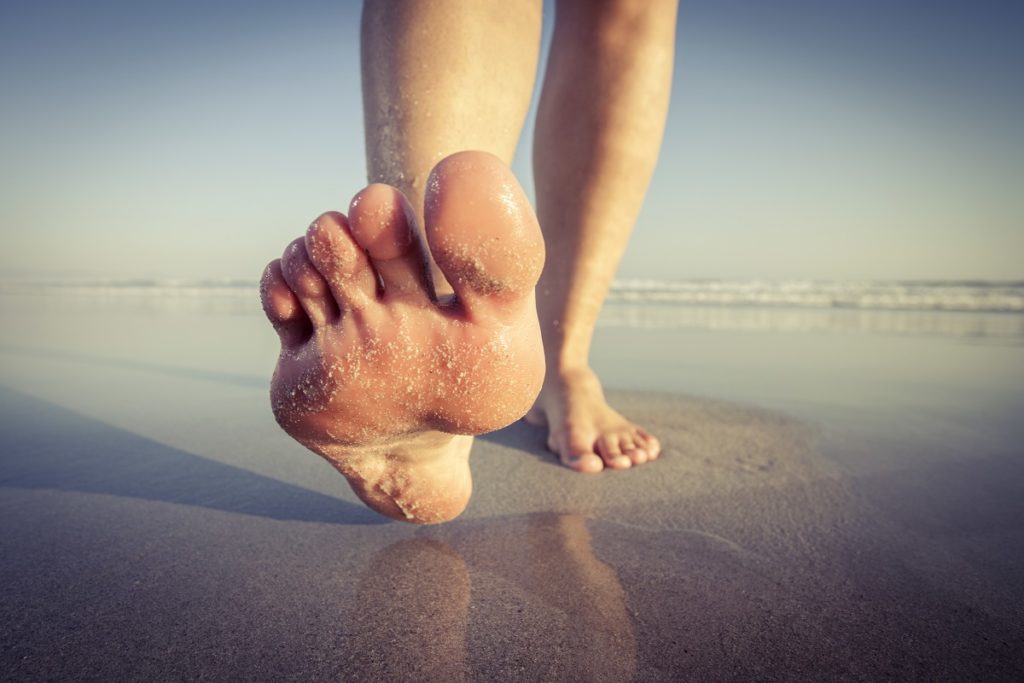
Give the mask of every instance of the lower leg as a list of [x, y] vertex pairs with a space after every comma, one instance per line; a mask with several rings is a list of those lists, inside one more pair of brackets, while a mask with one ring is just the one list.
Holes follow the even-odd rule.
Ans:
[[[396, 1], [367, 0], [363, 9], [361, 53], [366, 144], [369, 181], [389, 184], [401, 190], [409, 200], [422, 224], [425, 187], [430, 169], [443, 158], [462, 150], [484, 150], [510, 164], [532, 96], [540, 44], [541, 8], [537, 0], [476, 0], [468, 3], [461, 0], [410, 0]], [[445, 292], [449, 291], [436, 265], [433, 269], [435, 284]]]
[[549, 424], [549, 444], [569, 466], [586, 471], [630, 467], [658, 456], [658, 441], [608, 407], [587, 359], [596, 320], [637, 218], [659, 151], [668, 105], [674, 52], [676, 4], [674, 0], [641, 3], [559, 0], [554, 37], [537, 119], [534, 154], [538, 214], [549, 254], [537, 294], [547, 362], [547, 380], [529, 419]]

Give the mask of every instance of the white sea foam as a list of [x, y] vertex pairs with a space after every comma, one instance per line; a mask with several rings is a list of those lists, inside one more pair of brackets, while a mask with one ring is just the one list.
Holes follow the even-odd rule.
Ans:
[[[611, 303], [728, 307], [844, 308], [868, 310], [897, 310], [999, 312], [1024, 312], [1024, 282], [944, 281], [838, 281], [676, 280], [615, 280], [608, 296]], [[258, 284], [250, 280], [228, 279], [187, 281], [175, 280], [135, 279], [131, 280], [55, 281], [16, 281], [0, 282], [0, 293], [169, 297], [251, 297]]]
[[622, 327], [636, 329], [679, 329], [746, 332], [826, 332], [869, 333], [905, 336], [930, 336], [1024, 340], [1024, 315], [1011, 313], [976, 312], [931, 310], [878, 310], [777, 307], [658, 305], [611, 303], [605, 307], [599, 320], [599, 327]]
[[823, 281], [796, 280], [776, 282], [752, 280], [747, 281], [694, 280], [690, 281], [623, 280], [614, 282], [609, 301], [728, 307], [842, 308], [873, 310], [965, 311], [978, 312], [1024, 312], [1024, 282], [895, 281], [891, 282]]

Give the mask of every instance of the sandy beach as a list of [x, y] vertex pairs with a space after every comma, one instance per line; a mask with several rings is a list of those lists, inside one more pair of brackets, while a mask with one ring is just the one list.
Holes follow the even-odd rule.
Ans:
[[1024, 682], [1024, 54], [1024, 2], [568, 2], [38, 2], [0, 7], [0, 330], [0, 682], [401, 682]]
[[8, 294], [0, 299], [7, 324], [0, 336], [0, 676], [9, 680], [756, 680], [1017, 680], [1024, 675], [1024, 426], [1024, 347], [1011, 322], [1001, 337], [883, 329], [603, 327], [594, 348], [595, 363], [614, 387], [614, 404], [662, 438], [664, 459], [628, 472], [581, 476], [556, 465], [538, 430], [521, 422], [478, 440], [472, 457], [475, 494], [464, 516], [445, 526], [419, 527], [386, 520], [363, 508], [339, 475], [276, 428], [265, 393], [276, 341], [250, 299], [244, 306]]

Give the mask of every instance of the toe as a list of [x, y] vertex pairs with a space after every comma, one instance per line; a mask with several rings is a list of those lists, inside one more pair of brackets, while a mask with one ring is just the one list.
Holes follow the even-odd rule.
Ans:
[[574, 429], [570, 426], [566, 433], [558, 453], [559, 458], [566, 467], [583, 472], [599, 472], [605, 468], [604, 462], [594, 451], [594, 436], [580, 429]]
[[560, 435], [549, 438], [549, 448], [558, 454], [560, 462], [571, 469], [582, 472], [594, 473], [602, 471], [605, 466], [603, 461], [594, 451], [594, 443], [592, 438], [588, 438], [584, 435], [567, 430]]
[[495, 156], [481, 152], [460, 152], [439, 162], [431, 173], [427, 185], [425, 206], [427, 238], [432, 255], [453, 288], [459, 301], [471, 314], [497, 300], [506, 304], [512, 300], [529, 301], [544, 262], [544, 246], [537, 220], [518, 182], [504, 163]]
[[284, 278], [314, 327], [320, 327], [334, 320], [338, 314], [338, 309], [326, 282], [313, 265], [308, 255], [303, 238], [298, 238], [287, 247], [281, 260], [281, 268]]
[[294, 293], [288, 286], [283, 276], [280, 260], [275, 260], [266, 267], [260, 281], [260, 291], [263, 308], [268, 318], [277, 332], [284, 346], [296, 346], [308, 337], [312, 329], [311, 324]]
[[636, 433], [636, 438], [640, 446], [644, 449], [647, 454], [648, 460], [655, 460], [661, 455], [661, 446], [658, 439], [642, 428], [637, 428]]
[[630, 461], [632, 465], [645, 464], [648, 460], [648, 455], [643, 443], [637, 439], [636, 435], [632, 433], [628, 433], [620, 436], [619, 441], [620, 450]]
[[560, 455], [560, 460], [562, 464], [569, 468], [580, 472], [589, 473], [596, 473], [604, 470], [604, 464], [600, 457], [592, 453], [585, 453], [573, 455]]
[[374, 268], [381, 278], [385, 298], [419, 299], [426, 303], [432, 296], [426, 252], [414, 228], [414, 215], [411, 206], [401, 192], [390, 186], [382, 184], [374, 184], [361, 191], [353, 200], [349, 212], [352, 235], [368, 254]]
[[624, 455], [629, 459], [632, 465], [638, 465], [645, 464], [649, 459], [648, 455], [645, 449], [637, 447], [633, 447], [624, 451]]
[[345, 216], [337, 212], [329, 212], [322, 215], [310, 225], [305, 238], [306, 252], [313, 265], [326, 282], [340, 309], [361, 310], [376, 297], [377, 281], [365, 252], [354, 240]]
[[633, 464], [630, 458], [624, 454], [623, 445], [617, 435], [603, 435], [596, 441], [595, 448], [597, 452], [601, 457], [606, 467], [614, 469], [628, 469]]

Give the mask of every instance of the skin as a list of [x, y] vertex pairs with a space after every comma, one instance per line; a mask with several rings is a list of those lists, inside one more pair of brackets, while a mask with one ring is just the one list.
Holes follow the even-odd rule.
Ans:
[[[481, 152], [463, 152], [444, 159], [431, 173], [426, 194], [425, 245], [412, 226], [412, 208], [396, 188], [373, 184], [354, 197], [348, 215], [325, 213], [268, 266], [261, 281], [263, 307], [281, 338], [282, 348], [271, 384], [271, 403], [275, 417], [286, 433], [333, 464], [369, 507], [392, 518], [421, 523], [444, 522], [460, 514], [472, 493], [468, 458], [473, 434], [492, 431], [517, 420], [530, 406], [543, 382], [544, 360], [533, 291], [544, 261], [543, 240], [532, 209], [508, 168], [497, 157]], [[430, 293], [426, 249], [454, 290], [454, 296], [440, 301]]]
[[[559, 0], [556, 24], [536, 125], [534, 155], [538, 214], [550, 255], [537, 294], [548, 372], [542, 391], [526, 419], [549, 429], [548, 446], [568, 467], [587, 472], [627, 468], [653, 460], [661, 453], [658, 440], [609, 407], [589, 362], [590, 343], [598, 315], [633, 228], [657, 158], [667, 113], [675, 42], [676, 0], [627, 1]], [[510, 164], [532, 96], [540, 42], [542, 8], [540, 2], [438, 0], [427, 3], [413, 2], [365, 2], [362, 31], [363, 94], [369, 179], [398, 187], [418, 207], [427, 171], [443, 156], [464, 149], [485, 149]], [[434, 280], [441, 292], [448, 291], [442, 275], [434, 267]]]
[[[263, 283], [264, 306], [283, 343], [271, 393], [276, 418], [290, 435], [331, 462], [372, 509], [397, 519], [434, 523], [454, 517], [465, 507], [471, 488], [467, 461], [473, 435], [499, 428], [522, 416], [548, 429], [548, 446], [566, 466], [585, 472], [627, 468], [654, 460], [661, 452], [657, 439], [609, 407], [587, 357], [596, 320], [636, 219], [655, 163], [666, 117], [673, 56], [675, 0], [625, 1], [561, 0], [537, 121], [534, 160], [542, 238], [530, 206], [508, 168], [529, 106], [540, 45], [541, 5], [532, 0], [369, 1], [364, 6], [361, 50], [369, 187], [354, 199], [349, 217], [326, 213], [266, 271]], [[543, 273], [545, 240], [550, 254]]]
[[[427, 175], [439, 160], [462, 150], [485, 150], [509, 166], [530, 104], [540, 45], [541, 15], [539, 3], [496, 0], [430, 0], [366, 1], [362, 17], [361, 62], [368, 180], [397, 187], [408, 199], [421, 220]], [[432, 272], [439, 291], [450, 291], [436, 265]]]
[[549, 255], [538, 289], [538, 301], [548, 372], [541, 394], [526, 419], [549, 428], [548, 446], [570, 467], [591, 473], [605, 468], [624, 469], [656, 459], [661, 452], [658, 440], [610, 407], [587, 360], [597, 318], [636, 221], [658, 155], [667, 114], [674, 52], [676, 2], [602, 2], [590, 0], [558, 1], [555, 29], [537, 117], [533, 154], [539, 216]]

